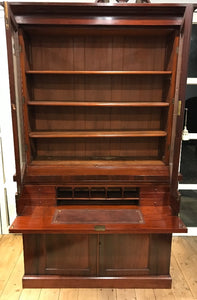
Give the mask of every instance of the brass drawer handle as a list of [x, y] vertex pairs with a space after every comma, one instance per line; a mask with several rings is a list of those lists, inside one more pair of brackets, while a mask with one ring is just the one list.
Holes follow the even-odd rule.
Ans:
[[106, 230], [105, 225], [95, 225], [94, 229], [96, 230], [94, 231], [105, 231]]

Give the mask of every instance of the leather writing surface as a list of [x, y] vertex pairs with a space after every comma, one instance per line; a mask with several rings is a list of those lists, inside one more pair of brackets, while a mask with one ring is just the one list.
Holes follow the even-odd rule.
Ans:
[[59, 224], [63, 224], [70, 223], [68, 224], [93, 223], [106, 223], [110, 224], [119, 223], [140, 224], [144, 223], [143, 217], [141, 211], [138, 209], [64, 209], [58, 210], [58, 208], [55, 212], [52, 222], [53, 223]]

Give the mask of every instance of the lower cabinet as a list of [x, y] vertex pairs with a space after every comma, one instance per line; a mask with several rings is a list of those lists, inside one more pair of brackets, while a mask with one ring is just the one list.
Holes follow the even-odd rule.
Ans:
[[[169, 274], [171, 239], [171, 234], [24, 234], [24, 249], [25, 273], [23, 281], [25, 287], [39, 287], [39, 281], [43, 287], [43, 281], [46, 280], [46, 287], [86, 287], [86, 282], [89, 281], [88, 287], [118, 287], [118, 281], [125, 280], [125, 287], [137, 287], [132, 282], [137, 280], [140, 288], [140, 282], [143, 281], [143, 287], [145, 281], [150, 282], [149, 280], [162, 281], [166, 283], [161, 287], [169, 287], [171, 280]], [[109, 282], [109, 278], [113, 279], [113, 284]]]

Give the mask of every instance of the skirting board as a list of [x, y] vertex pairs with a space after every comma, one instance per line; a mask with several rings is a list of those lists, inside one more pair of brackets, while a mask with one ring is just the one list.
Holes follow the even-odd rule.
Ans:
[[156, 276], [143, 276], [121, 277], [72, 277], [52, 275], [37, 275], [39, 276], [31, 275], [24, 275], [23, 280], [23, 287], [26, 288], [162, 288], [164, 289], [171, 288], [171, 284], [172, 280], [170, 275]]

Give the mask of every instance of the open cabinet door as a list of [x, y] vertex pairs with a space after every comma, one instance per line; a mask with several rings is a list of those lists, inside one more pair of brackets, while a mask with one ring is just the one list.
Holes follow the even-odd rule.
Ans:
[[[24, 132], [23, 127], [23, 104], [22, 93], [20, 88], [21, 84], [21, 76], [19, 58], [20, 53], [20, 49], [18, 37], [18, 27], [13, 16], [8, 2], [4, 2], [5, 20], [7, 47], [8, 58], [9, 72], [10, 96], [11, 100], [11, 108], [13, 124], [13, 133], [15, 148], [15, 154], [16, 174], [13, 179], [17, 182], [17, 190], [19, 195], [21, 192], [26, 161], [25, 154]], [[21, 205], [17, 202], [17, 213], [20, 214]], [[16, 198], [19, 199], [19, 197]]]
[[179, 50], [179, 54], [177, 70], [177, 78], [175, 98], [174, 124], [173, 129], [172, 140], [171, 144], [174, 151], [172, 151], [170, 160], [171, 172], [171, 206], [173, 210], [174, 214], [178, 214], [179, 210], [180, 202], [180, 197], [178, 193], [178, 177], [177, 179], [179, 168], [180, 150], [181, 146], [183, 125], [184, 115], [185, 101], [186, 85], [187, 77], [188, 61], [189, 57], [188, 55], [190, 46], [190, 42], [192, 23], [192, 18], [194, 9], [193, 5], [188, 5], [186, 8], [181, 29], [180, 35]]

